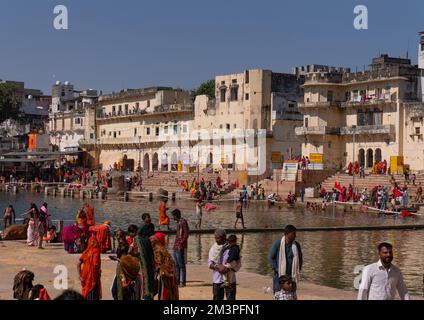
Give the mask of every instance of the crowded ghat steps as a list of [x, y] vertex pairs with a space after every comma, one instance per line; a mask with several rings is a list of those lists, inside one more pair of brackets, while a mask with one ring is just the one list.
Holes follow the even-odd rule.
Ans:
[[[355, 176], [355, 188], [358, 188], [358, 191], [361, 192], [366, 188], [370, 191], [376, 186], [380, 185], [389, 188], [391, 191], [390, 176], [388, 175], [379, 175], [369, 174], [360, 180], [359, 176]], [[336, 182], [339, 182], [342, 187], [345, 186], [347, 189], [353, 182], [353, 177], [345, 173], [338, 173], [322, 181], [322, 186], [327, 192], [331, 192]], [[408, 185], [408, 192], [411, 200], [414, 200], [419, 183], [421, 182], [423, 189], [424, 187], [424, 174], [416, 174], [415, 187], [412, 183], [412, 180]], [[396, 174], [392, 176], [400, 186], [403, 186], [405, 180], [403, 175]], [[409, 177], [412, 178], [412, 173]]]
[[[220, 175], [219, 173], [209, 173], [201, 172], [198, 176], [197, 172], [193, 173], [169, 172], [153, 172], [149, 173], [143, 173], [142, 176], [143, 181], [142, 183], [144, 191], [156, 192], [159, 188], [163, 188], [169, 192], [178, 192], [182, 191], [182, 187], [177, 184], [177, 179], [180, 183], [182, 180], [187, 180], [190, 186], [194, 179], [203, 178], [206, 182], [211, 180], [213, 184]], [[221, 194], [227, 194], [232, 192], [234, 188], [232, 181], [229, 183], [226, 181], [222, 181], [223, 187], [221, 190]]]

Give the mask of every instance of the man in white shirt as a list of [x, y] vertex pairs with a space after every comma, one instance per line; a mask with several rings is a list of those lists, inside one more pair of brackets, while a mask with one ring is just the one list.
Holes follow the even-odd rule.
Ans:
[[397, 290], [402, 300], [409, 300], [409, 296], [408, 291], [404, 283], [402, 274], [399, 268], [392, 264], [391, 263], [393, 259], [393, 252], [392, 245], [388, 243], [381, 243], [378, 247], [380, 259], [378, 262], [368, 265], [363, 269], [361, 282], [358, 294], [358, 300], [394, 300]]

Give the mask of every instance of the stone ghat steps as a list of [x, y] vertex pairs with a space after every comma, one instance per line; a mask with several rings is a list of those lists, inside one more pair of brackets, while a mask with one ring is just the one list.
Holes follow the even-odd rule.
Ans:
[[[386, 175], [367, 175], [365, 179], [361, 179], [357, 176], [355, 176], [355, 187], [359, 189], [360, 193], [364, 188], [366, 188], [371, 191], [376, 185], [380, 185], [391, 188], [390, 180], [390, 176]], [[327, 191], [331, 191], [337, 181], [343, 186], [348, 187], [352, 182], [352, 177], [347, 174], [336, 174], [325, 180], [322, 185]], [[416, 193], [419, 183], [421, 183], [424, 189], [424, 174], [416, 175], [416, 183], [415, 187], [412, 183], [407, 184], [408, 188], [408, 192], [410, 197], [415, 197]], [[404, 185], [404, 175], [394, 175], [395, 180], [399, 183], [400, 187]]]
[[[177, 183], [177, 181], [186, 180], [191, 184], [194, 179], [202, 178], [206, 181], [211, 181], [214, 183], [220, 175], [219, 173], [206, 173], [202, 172], [198, 175], [197, 171], [193, 173], [165, 172], [155, 172], [151, 173], [142, 173], [143, 182], [142, 184], [144, 189], [147, 191], [155, 191], [160, 188], [166, 189], [169, 192], [181, 192], [181, 187]], [[228, 194], [234, 190], [233, 184], [224, 184], [227, 182], [224, 181], [221, 183], [225, 186], [221, 190], [221, 194]]]

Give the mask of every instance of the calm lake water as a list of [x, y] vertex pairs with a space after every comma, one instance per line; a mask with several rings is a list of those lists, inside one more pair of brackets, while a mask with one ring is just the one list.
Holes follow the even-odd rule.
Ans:
[[[377, 261], [376, 245], [385, 240], [394, 245], [394, 263], [402, 269], [408, 287], [413, 294], [421, 294], [424, 265], [424, 231], [388, 230], [382, 231], [298, 232], [298, 238], [304, 252], [304, 263], [303, 278], [314, 283], [347, 290], [354, 290], [353, 283], [355, 278], [354, 269], [356, 265], [364, 265]], [[334, 212], [318, 213], [308, 212], [300, 209], [270, 208], [252, 206], [244, 212], [246, 227], [282, 227], [287, 224], [293, 224], [298, 227], [332, 226], [383, 225], [418, 224], [423, 223], [420, 219], [387, 217], [370, 214]], [[141, 216], [145, 211], [152, 215], [153, 222], [157, 224], [159, 203], [146, 200], [137, 203], [107, 202], [92, 200], [90, 204], [94, 205], [97, 222], [108, 218], [112, 223], [113, 230], [117, 227], [125, 228], [130, 224], [141, 225]], [[29, 207], [31, 201], [40, 206], [44, 201], [48, 202], [52, 219], [71, 220], [65, 224], [71, 224], [75, 218], [76, 210], [85, 203], [77, 199], [46, 197], [42, 194], [21, 193], [16, 196], [0, 192], [0, 209], [9, 204], [13, 204], [18, 215]], [[258, 233], [254, 234], [239, 235], [239, 241], [242, 247], [243, 265], [242, 270], [266, 275], [270, 274], [267, 258], [268, 251], [273, 242], [281, 238], [281, 233]], [[220, 203], [216, 211], [211, 213], [203, 213], [203, 228], [232, 228], [235, 220], [234, 204], [230, 201]], [[213, 242], [213, 235], [190, 235], [188, 262], [200, 264], [207, 262], [208, 251]], [[193, 201], [177, 201], [168, 203], [170, 208], [179, 208], [190, 224], [193, 229], [196, 221], [195, 209]], [[173, 236], [168, 240], [173, 244]], [[175, 227], [173, 221], [170, 227]]]

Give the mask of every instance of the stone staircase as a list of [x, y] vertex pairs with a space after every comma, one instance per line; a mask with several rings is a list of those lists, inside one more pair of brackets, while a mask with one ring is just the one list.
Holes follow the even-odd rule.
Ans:
[[[371, 175], [366, 175], [365, 180], [364, 178], [360, 179], [359, 176], [355, 176], [355, 186], [360, 193], [365, 188], [372, 190], [375, 186], [380, 185], [387, 187], [391, 190], [390, 177], [389, 175]], [[337, 173], [322, 182], [322, 187], [324, 187], [327, 191], [331, 191], [337, 181], [343, 186], [347, 188], [353, 181], [353, 177], [347, 174], [343, 173]], [[411, 199], [415, 197], [418, 186], [420, 181], [424, 189], [424, 174], [416, 174], [416, 179], [415, 186], [411, 183], [407, 184], [408, 188], [408, 192]], [[394, 174], [394, 178], [399, 185], [402, 186], [404, 185], [404, 176], [402, 175]]]
[[[197, 180], [198, 176], [197, 172], [193, 173], [165, 172], [153, 172], [149, 173], [142, 173], [143, 183], [143, 188], [147, 191], [155, 191], [160, 188], [166, 189], [168, 192], [172, 192], [181, 191], [181, 187], [177, 184], [177, 180], [179, 181], [184, 180], [188, 180], [189, 184], [195, 179]], [[217, 178], [221, 174], [217, 173], [213, 173], [201, 172], [199, 176], [201, 181], [202, 177], [206, 181], [210, 181], [215, 182]], [[235, 189], [231, 181], [222, 181], [223, 189], [221, 190], [221, 194], [226, 194], [231, 192]]]

